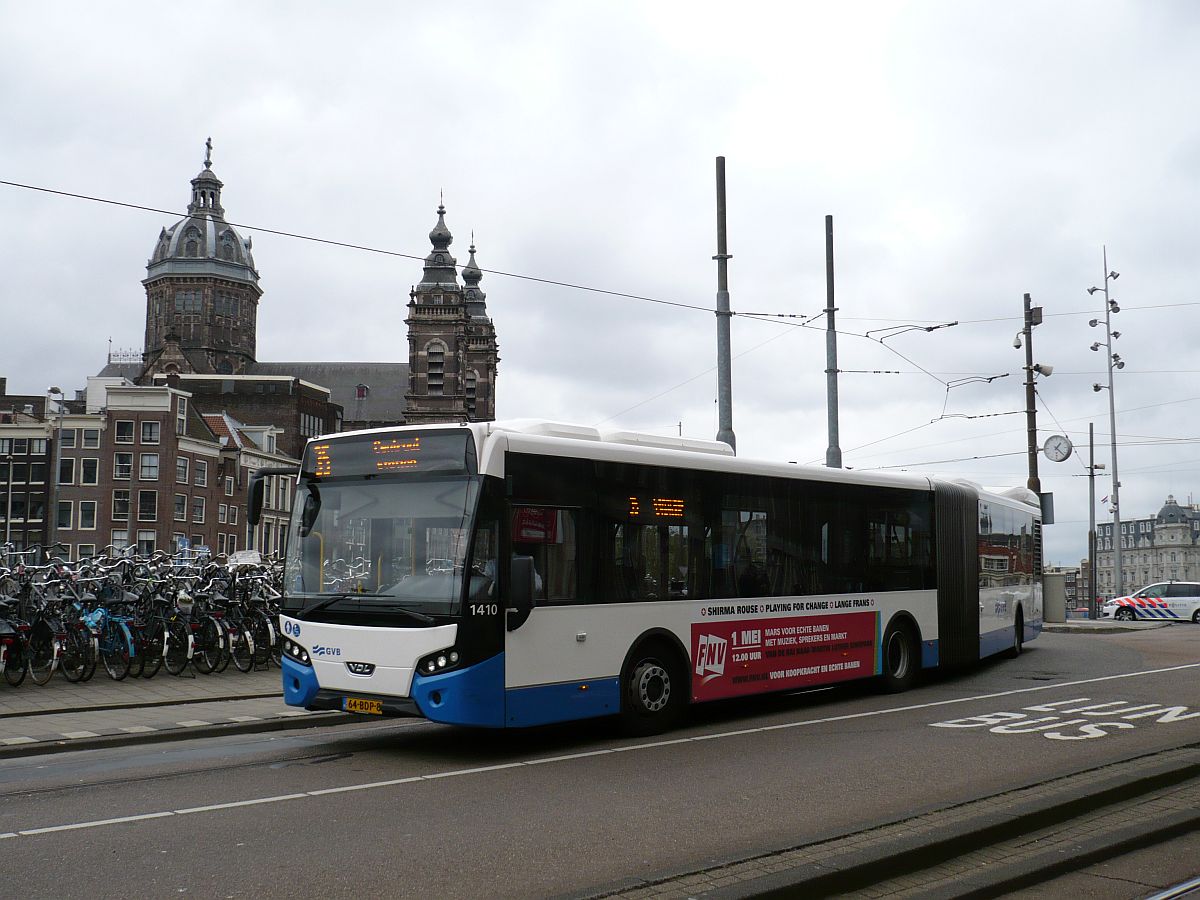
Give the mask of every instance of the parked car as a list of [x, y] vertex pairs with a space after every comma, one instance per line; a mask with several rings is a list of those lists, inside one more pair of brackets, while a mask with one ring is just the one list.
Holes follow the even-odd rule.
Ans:
[[1102, 617], [1123, 621], [1144, 620], [1156, 620], [1189, 621], [1200, 624], [1200, 582], [1167, 582], [1149, 585], [1128, 596], [1119, 597], [1109, 601], [1102, 607]]

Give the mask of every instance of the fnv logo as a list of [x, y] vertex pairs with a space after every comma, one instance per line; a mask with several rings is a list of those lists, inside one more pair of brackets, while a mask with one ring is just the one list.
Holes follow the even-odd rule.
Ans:
[[701, 634], [698, 638], [698, 642], [695, 657], [696, 661], [695, 674], [702, 677], [702, 683], [706, 683], [724, 674], [728, 645], [728, 641], [715, 635]]

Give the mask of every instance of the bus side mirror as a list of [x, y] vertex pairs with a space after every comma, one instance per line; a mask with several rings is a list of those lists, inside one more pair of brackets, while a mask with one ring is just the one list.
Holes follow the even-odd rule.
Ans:
[[251, 526], [257, 526], [261, 519], [261, 515], [264, 504], [266, 484], [265, 479], [271, 476], [286, 476], [294, 479], [297, 474], [296, 468], [286, 467], [270, 467], [257, 470], [252, 474], [249, 487], [248, 498], [247, 520]]
[[249, 524], [253, 527], [259, 524], [264, 503], [265, 489], [265, 477], [255, 474], [251, 480], [249, 488], [247, 517]]
[[516, 630], [527, 620], [534, 606], [535, 571], [533, 558], [529, 556], [513, 556], [510, 563], [510, 572], [506, 614], [507, 618], [506, 626], [508, 631]]

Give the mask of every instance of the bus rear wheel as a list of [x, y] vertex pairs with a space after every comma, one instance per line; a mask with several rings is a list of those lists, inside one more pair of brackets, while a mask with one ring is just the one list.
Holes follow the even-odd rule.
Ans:
[[882, 654], [882, 673], [879, 681], [880, 689], [886, 693], [898, 693], [907, 690], [915, 685], [919, 669], [917, 641], [911, 627], [902, 622], [890, 624], [883, 639]]
[[647, 735], [660, 733], [674, 727], [681, 719], [687, 700], [687, 687], [683, 668], [670, 650], [664, 644], [647, 644], [637, 650], [627, 668], [622, 681], [621, 718], [624, 731], [633, 735]]
[[1007, 657], [1015, 659], [1021, 655], [1023, 648], [1023, 635], [1024, 629], [1022, 612], [1018, 610], [1015, 620], [1014, 627], [1014, 641], [1012, 647], [1008, 650]]

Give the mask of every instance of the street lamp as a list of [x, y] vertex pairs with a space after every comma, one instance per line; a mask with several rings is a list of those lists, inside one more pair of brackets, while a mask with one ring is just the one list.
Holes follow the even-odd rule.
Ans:
[[[1100, 346], [1104, 346], [1107, 354], [1108, 384], [1104, 385], [1097, 383], [1093, 384], [1093, 391], [1108, 390], [1112, 471], [1112, 498], [1114, 569], [1114, 597], [1123, 595], [1123, 578], [1121, 548], [1119, 497], [1120, 480], [1118, 475], [1114, 385], [1113, 370], [1124, 368], [1125, 363], [1112, 349], [1112, 341], [1120, 336], [1120, 332], [1113, 332], [1111, 325], [1111, 315], [1120, 312], [1120, 307], [1109, 295], [1109, 282], [1119, 278], [1119, 273], [1108, 268], [1106, 246], [1103, 250], [1104, 278], [1102, 287], [1093, 286], [1088, 288], [1089, 296], [1101, 290], [1105, 299], [1104, 322], [1106, 341], [1092, 344], [1092, 349], [1098, 351]], [[1089, 321], [1089, 327], [1097, 327], [1100, 321], [1094, 318]]]
[[48, 520], [48, 534], [47, 547], [45, 553], [47, 559], [52, 555], [57, 541], [57, 515], [61, 458], [61, 438], [65, 399], [61, 388], [54, 386], [47, 389], [48, 396], [59, 396], [56, 423], [52, 431], [54, 449], [50, 485], [51, 489], [47, 512]]

